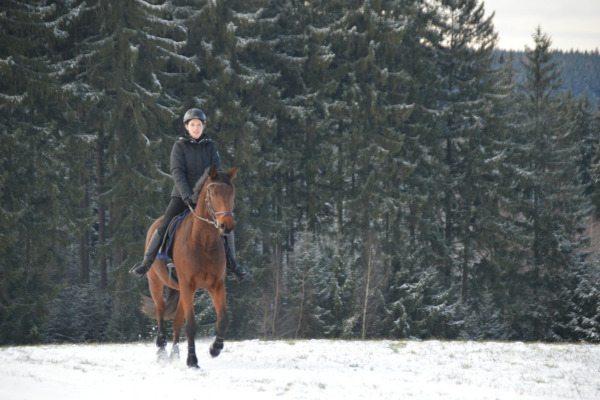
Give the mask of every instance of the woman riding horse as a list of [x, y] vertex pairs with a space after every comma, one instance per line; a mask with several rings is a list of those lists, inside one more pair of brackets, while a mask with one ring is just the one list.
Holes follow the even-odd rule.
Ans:
[[[235, 188], [232, 182], [236, 175], [237, 166], [226, 172], [218, 171], [216, 165], [211, 165], [195, 185], [193, 199], [197, 206], [190, 212], [183, 216], [172, 240], [172, 255], [176, 275], [176, 279], [164, 266], [164, 262], [156, 260], [147, 274], [149, 287], [152, 298], [154, 314], [158, 322], [158, 333], [156, 341], [159, 361], [167, 358], [165, 320], [173, 318], [173, 345], [171, 351], [171, 358], [178, 359], [180, 334], [184, 323], [188, 346], [187, 365], [192, 368], [199, 368], [195, 348], [196, 326], [194, 304], [194, 294], [202, 288], [208, 292], [213, 302], [217, 316], [216, 327], [216, 336], [209, 348], [210, 355], [216, 358], [224, 347], [224, 340], [229, 324], [227, 309], [225, 280], [227, 275], [226, 266], [226, 253], [222, 237], [231, 233], [235, 226], [234, 217]], [[164, 217], [160, 217], [152, 224], [146, 236], [147, 244]], [[142, 307], [145, 313], [152, 315], [149, 307]], [[168, 287], [166, 301], [163, 295], [165, 286]]]
[[[130, 271], [133, 276], [140, 279], [148, 272], [158, 253], [164, 235], [171, 220], [187, 209], [195, 207], [192, 200], [192, 188], [208, 167], [215, 164], [219, 170], [221, 166], [219, 154], [214, 143], [204, 131], [206, 122], [206, 117], [203, 111], [193, 107], [185, 113], [183, 119], [186, 132], [183, 136], [179, 137], [173, 146], [170, 159], [171, 174], [175, 183], [171, 195], [171, 199], [160, 225], [154, 232], [149, 240], [143, 260], [135, 265]], [[230, 279], [236, 279], [240, 282], [247, 280], [250, 275], [248, 268], [238, 265], [235, 260], [235, 245], [233, 232], [224, 237], [227, 265], [227, 274]]]

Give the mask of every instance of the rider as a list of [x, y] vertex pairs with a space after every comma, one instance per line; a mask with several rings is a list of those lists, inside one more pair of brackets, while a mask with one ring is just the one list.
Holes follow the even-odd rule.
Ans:
[[[161, 223], [151, 237], [143, 261], [135, 265], [129, 272], [139, 280], [147, 273], [158, 253], [165, 232], [171, 220], [190, 207], [195, 208], [192, 199], [192, 189], [197, 181], [208, 167], [214, 164], [220, 169], [220, 158], [214, 142], [204, 132], [206, 117], [203, 111], [193, 107], [185, 113], [183, 119], [186, 131], [184, 135], [178, 138], [172, 149], [170, 160], [171, 173], [175, 184], [171, 194], [171, 199]], [[247, 268], [236, 264], [235, 257], [235, 250], [233, 232], [225, 237], [227, 266], [228, 277], [242, 282], [249, 278], [250, 274]]]

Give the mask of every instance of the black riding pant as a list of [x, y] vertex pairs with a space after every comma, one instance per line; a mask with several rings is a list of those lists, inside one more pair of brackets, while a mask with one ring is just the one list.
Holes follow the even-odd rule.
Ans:
[[177, 197], [171, 197], [171, 200], [165, 212], [164, 217], [161, 223], [157, 229], [158, 234], [162, 239], [172, 219], [180, 214], [188, 208], [181, 198]]

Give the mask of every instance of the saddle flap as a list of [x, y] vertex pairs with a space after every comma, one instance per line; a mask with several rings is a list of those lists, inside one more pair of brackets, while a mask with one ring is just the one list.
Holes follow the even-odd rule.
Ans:
[[181, 222], [190, 211], [186, 209], [182, 214], [178, 215], [171, 220], [166, 231], [161, 244], [157, 257], [158, 259], [165, 260], [172, 258], [172, 246], [176, 231], [178, 227]]

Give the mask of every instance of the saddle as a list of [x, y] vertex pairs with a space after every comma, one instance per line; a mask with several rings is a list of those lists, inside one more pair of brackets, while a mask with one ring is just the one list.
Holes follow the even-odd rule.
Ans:
[[175, 233], [179, 225], [186, 215], [191, 211], [185, 210], [184, 212], [174, 217], [170, 222], [163, 238], [156, 258], [163, 260], [167, 260], [172, 259], [172, 246]]
[[186, 210], [180, 214], [175, 217], [170, 221], [167, 229], [163, 238], [162, 239], [160, 248], [156, 258], [160, 259], [165, 261], [165, 265], [168, 270], [170, 277], [176, 281], [177, 281], [177, 278], [172, 258], [172, 250], [173, 240], [175, 236], [175, 233], [178, 227], [181, 222], [190, 211]]

